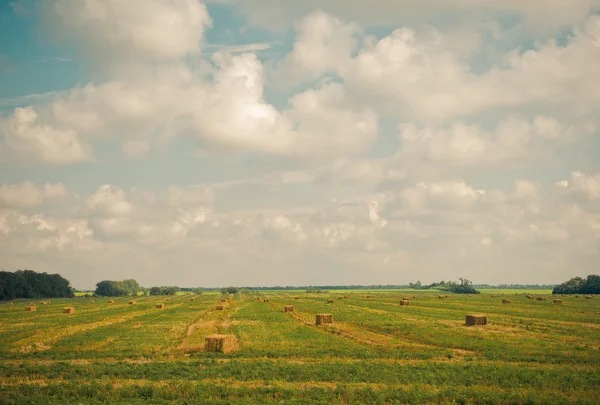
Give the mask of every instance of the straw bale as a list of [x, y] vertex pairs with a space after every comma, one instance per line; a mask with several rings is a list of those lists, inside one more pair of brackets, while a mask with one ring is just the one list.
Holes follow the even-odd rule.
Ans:
[[588, 299], [593, 299], [593, 296], [589, 295], [584, 298]]
[[224, 302], [228, 301], [225, 299], [221, 299], [220, 302], [224, 303]]
[[268, 303], [270, 301], [268, 300], [270, 299], [267, 298], [263, 299], [264, 304], [265, 303]]
[[112, 300], [108, 300], [108, 303], [112, 303], [110, 304], [115, 303], [115, 301], [111, 299]]
[[560, 299], [554, 299], [553, 302], [555, 304], [562, 304], [562, 300]]
[[169, 298], [165, 298], [164, 301], [168, 301], [171, 299]]
[[194, 298], [190, 298], [190, 301], [194, 301], [196, 299]]
[[235, 335], [226, 335], [217, 334], [213, 335], [205, 336], [205, 343], [204, 350], [207, 352], [220, 352], [226, 354], [233, 352], [238, 350], [238, 346], [237, 339]]
[[526, 298], [530, 299], [534, 299], [535, 298], [531, 295], [526, 295]]
[[215, 310], [222, 311], [224, 310], [224, 306], [222, 305], [216, 305], [215, 308]]
[[375, 298], [375, 296], [373, 295], [367, 295], [366, 298]]
[[473, 315], [467, 315], [466, 318], [466, 326], [486, 325], [487, 323], [487, 316], [483, 314], [477, 314]]
[[316, 317], [316, 325], [328, 324], [332, 324], [333, 320], [333, 318], [332, 314], [317, 314]]
[[294, 308], [295, 309], [293, 305], [287, 305], [285, 306], [284, 307], [284, 312], [294, 312]]
[[406, 306], [410, 305], [410, 304], [409, 300], [405, 299], [404, 299], [400, 301], [400, 306]]
[[156, 308], [160, 309], [164, 309], [165, 308], [165, 304], [163, 303], [158, 303], [160, 304], [156, 304], [155, 307]]
[[334, 300], [330, 299], [328, 299], [327, 302], [329, 304], [333, 304], [334, 302]]
[[502, 302], [504, 304], [510, 304], [511, 302], [511, 300], [505, 299], [503, 299]]
[[418, 296], [412, 296], [413, 299], [418, 299]]
[[546, 298], [544, 297], [539, 297], [538, 296], [537, 301], [546, 301]]
[[127, 304], [131, 305], [136, 304], [136, 301], [134, 300], [132, 300]]
[[75, 313], [75, 308], [73, 307], [63, 307], [62, 309], [62, 313], [67, 314], [71, 314]]
[[447, 298], [443, 295], [438, 295], [438, 299], [444, 299]]
[[34, 305], [29, 305], [25, 307], [25, 311], [28, 312], [36, 312], [36, 306]]

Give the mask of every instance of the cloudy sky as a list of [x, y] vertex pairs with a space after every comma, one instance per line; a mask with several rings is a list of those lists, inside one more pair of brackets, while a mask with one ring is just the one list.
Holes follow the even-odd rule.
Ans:
[[64, 275], [77, 288], [91, 288], [102, 279], [136, 278], [142, 285], [219, 286], [229, 285], [377, 284], [439, 281], [465, 277], [477, 283], [554, 283], [600, 271], [600, 0], [318, 0], [43, 0], [0, 0], [0, 270], [32, 269]]

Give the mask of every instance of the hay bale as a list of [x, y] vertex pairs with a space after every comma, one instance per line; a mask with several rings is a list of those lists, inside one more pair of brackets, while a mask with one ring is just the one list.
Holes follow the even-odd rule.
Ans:
[[290, 305], [286, 305], [288, 306], [284, 306], [284, 312], [294, 312], [294, 306]]
[[562, 300], [560, 299], [554, 299], [553, 302], [555, 304], [562, 304]]
[[260, 301], [261, 300], [260, 297], [255, 297], [256, 302], [257, 301]]
[[226, 335], [217, 334], [213, 335], [205, 336], [205, 343], [204, 350], [207, 352], [220, 352], [226, 354], [233, 352], [238, 350], [238, 346], [237, 339], [235, 335]]
[[190, 298], [190, 301], [194, 301], [196, 299], [194, 298]]
[[593, 299], [593, 296], [589, 295], [584, 297], [587, 299]]
[[505, 299], [503, 299], [502, 302], [504, 304], [510, 304], [511, 302], [511, 300]]
[[418, 299], [418, 296], [414, 296], [413, 294], [412, 299]]
[[534, 299], [535, 298], [531, 295], [526, 295], [526, 298], [530, 299]]
[[338, 299], [339, 300], [340, 300], [344, 297], [339, 296]]
[[224, 310], [224, 306], [222, 305], [216, 305], [215, 308], [215, 310], [222, 311]]
[[330, 299], [328, 299], [327, 302], [329, 304], [333, 304], [334, 302], [334, 300]]
[[438, 299], [444, 299], [447, 297], [443, 295], [438, 295]]
[[270, 301], [268, 300], [270, 299], [267, 298], [263, 299], [264, 304], [265, 303], [268, 303]]
[[127, 304], [131, 305], [136, 304], [136, 301], [134, 300], [132, 300]]
[[42, 305], [46, 305], [46, 301], [40, 301], [41, 306]]
[[160, 304], [156, 304], [155, 307], [155, 308], [159, 309], [163, 309], [165, 308], [165, 304], [161, 303]]
[[467, 315], [466, 317], [466, 321], [465, 325], [467, 326], [486, 325], [487, 323], [487, 316], [483, 314], [477, 314], [473, 315]]
[[301, 298], [299, 297], [294, 297], [295, 300], [299, 300]]
[[109, 300], [108, 301], [109, 304], [115, 303], [115, 300], [111, 300], [113, 299]]
[[575, 295], [575, 298], [579, 298], [579, 295]]
[[71, 314], [75, 313], [75, 308], [73, 307], [63, 307], [62, 309], [62, 313], [65, 314]]
[[36, 306], [34, 305], [29, 305], [25, 307], [25, 311], [28, 312], [36, 312]]
[[8, 302], [9, 305], [13, 305], [15, 303], [12, 302]]
[[327, 324], [332, 324], [333, 318], [332, 314], [317, 314], [316, 317], [316, 322], [315, 322], [318, 327], [318, 325]]
[[546, 298], [544, 297], [539, 297], [538, 296], [537, 301], [546, 301]]
[[[92, 299], [88, 302], [93, 303], [96, 301], [93, 299]], [[47, 303], [49, 303], [48, 301]]]
[[373, 295], [367, 295], [366, 298], [375, 298], [375, 296]]
[[226, 299], [222, 299], [221, 298], [220, 302], [224, 303], [228, 301]]
[[410, 305], [410, 304], [409, 300], [405, 299], [404, 299], [400, 301], [400, 306], [406, 306]]
[[168, 301], [171, 299], [169, 298], [165, 298], [164, 301]]

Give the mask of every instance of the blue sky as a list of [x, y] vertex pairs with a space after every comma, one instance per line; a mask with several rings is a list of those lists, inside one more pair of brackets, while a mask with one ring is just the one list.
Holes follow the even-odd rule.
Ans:
[[0, 1], [0, 242], [1, 270], [26, 268], [63, 274], [79, 288], [89, 288], [102, 279], [133, 277], [145, 285], [174, 283], [187, 286], [404, 283], [466, 277], [478, 283], [552, 283], [594, 271], [600, 252], [600, 143], [598, 139], [600, 95], [600, 2], [596, 0], [556, 0], [550, 7], [541, 0], [490, 2], [472, 0], [434, 1], [425, 5], [407, 1], [347, 2], [339, 0], [298, 2], [257, 0], [150, 0], [142, 2], [117, 0]]

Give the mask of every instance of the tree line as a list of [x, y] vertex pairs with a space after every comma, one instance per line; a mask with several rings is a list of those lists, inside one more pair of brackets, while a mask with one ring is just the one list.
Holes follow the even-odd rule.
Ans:
[[587, 278], [575, 277], [564, 283], [554, 287], [553, 294], [600, 294], [600, 275], [588, 275]]
[[32, 270], [20, 270], [13, 272], [8, 272], [4, 271], [0, 272], [0, 300], [9, 300], [21, 298], [66, 298], [73, 297], [74, 293], [69, 281], [57, 274], [38, 273]]

